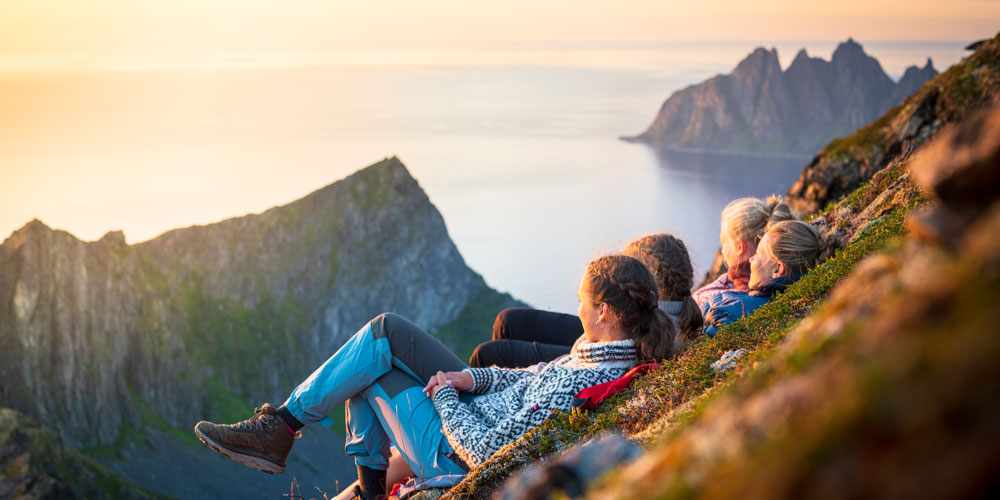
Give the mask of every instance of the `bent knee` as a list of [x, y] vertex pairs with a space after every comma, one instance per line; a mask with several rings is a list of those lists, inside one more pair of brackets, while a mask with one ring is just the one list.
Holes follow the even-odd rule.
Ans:
[[400, 325], [404, 323], [410, 322], [397, 313], [389, 312], [384, 312], [374, 317], [370, 322], [374, 338], [385, 338]]
[[469, 359], [469, 366], [476, 368], [483, 368], [495, 365], [497, 364], [500, 342], [494, 341], [488, 341], [480, 344], [475, 348]]
[[523, 314], [523, 308], [507, 308], [499, 312], [496, 317], [493, 325], [492, 336], [492, 340], [500, 340], [510, 338], [510, 327], [515, 317], [518, 317]]

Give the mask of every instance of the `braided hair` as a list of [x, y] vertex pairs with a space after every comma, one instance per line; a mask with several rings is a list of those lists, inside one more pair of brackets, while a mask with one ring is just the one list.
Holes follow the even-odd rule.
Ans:
[[840, 242], [836, 238], [822, 236], [814, 226], [801, 221], [782, 221], [769, 226], [766, 232], [769, 236], [766, 243], [758, 247], [758, 252], [763, 252], [773, 259], [785, 265], [792, 273], [803, 274], [810, 268], [824, 261], [833, 255], [840, 246]]
[[678, 336], [684, 341], [690, 341], [700, 335], [704, 322], [700, 309], [690, 294], [694, 283], [694, 272], [688, 251], [683, 241], [669, 234], [664, 233], [642, 237], [627, 244], [623, 250], [623, 254], [638, 259], [650, 269], [656, 281], [660, 300], [682, 302], [677, 324]]
[[658, 306], [658, 293], [655, 279], [647, 267], [637, 259], [621, 255], [607, 255], [599, 258], [590, 263], [584, 276], [584, 288], [588, 293], [593, 304], [607, 303], [619, 327], [627, 336], [635, 341], [641, 359], [648, 362], [657, 361], [671, 357], [674, 353], [676, 329], [669, 317]]

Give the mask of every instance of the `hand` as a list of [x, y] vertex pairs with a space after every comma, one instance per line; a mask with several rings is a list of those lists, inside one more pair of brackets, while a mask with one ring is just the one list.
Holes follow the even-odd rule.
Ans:
[[473, 386], [473, 382], [471, 374], [464, 372], [449, 372], [445, 373], [440, 371], [434, 376], [432, 376], [424, 390], [432, 399], [438, 389], [445, 386], [451, 386], [460, 392], [471, 390]]

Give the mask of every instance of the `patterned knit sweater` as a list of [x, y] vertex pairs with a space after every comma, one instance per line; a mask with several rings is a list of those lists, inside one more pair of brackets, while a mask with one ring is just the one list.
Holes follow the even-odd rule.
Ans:
[[577, 343], [569, 355], [558, 358], [550, 363], [541, 363], [524, 369], [472, 368], [466, 370], [472, 375], [474, 386], [470, 392], [478, 395], [467, 401], [461, 401], [455, 388], [447, 386], [438, 389], [433, 398], [434, 405], [441, 416], [445, 435], [454, 449], [469, 466], [476, 467], [486, 460], [502, 447], [516, 440], [530, 428], [542, 423], [554, 409], [569, 411], [574, 397], [582, 389], [617, 379], [638, 364], [637, 351], [632, 340], [590, 343], [585, 340]]

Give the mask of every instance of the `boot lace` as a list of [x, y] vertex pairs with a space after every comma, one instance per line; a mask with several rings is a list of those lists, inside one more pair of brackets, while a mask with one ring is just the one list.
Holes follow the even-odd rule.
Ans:
[[264, 407], [257, 407], [254, 411], [254, 416], [249, 419], [239, 422], [233, 425], [234, 430], [254, 432], [268, 432], [273, 430], [275, 423], [274, 421], [276, 417], [272, 414], [266, 412]]

